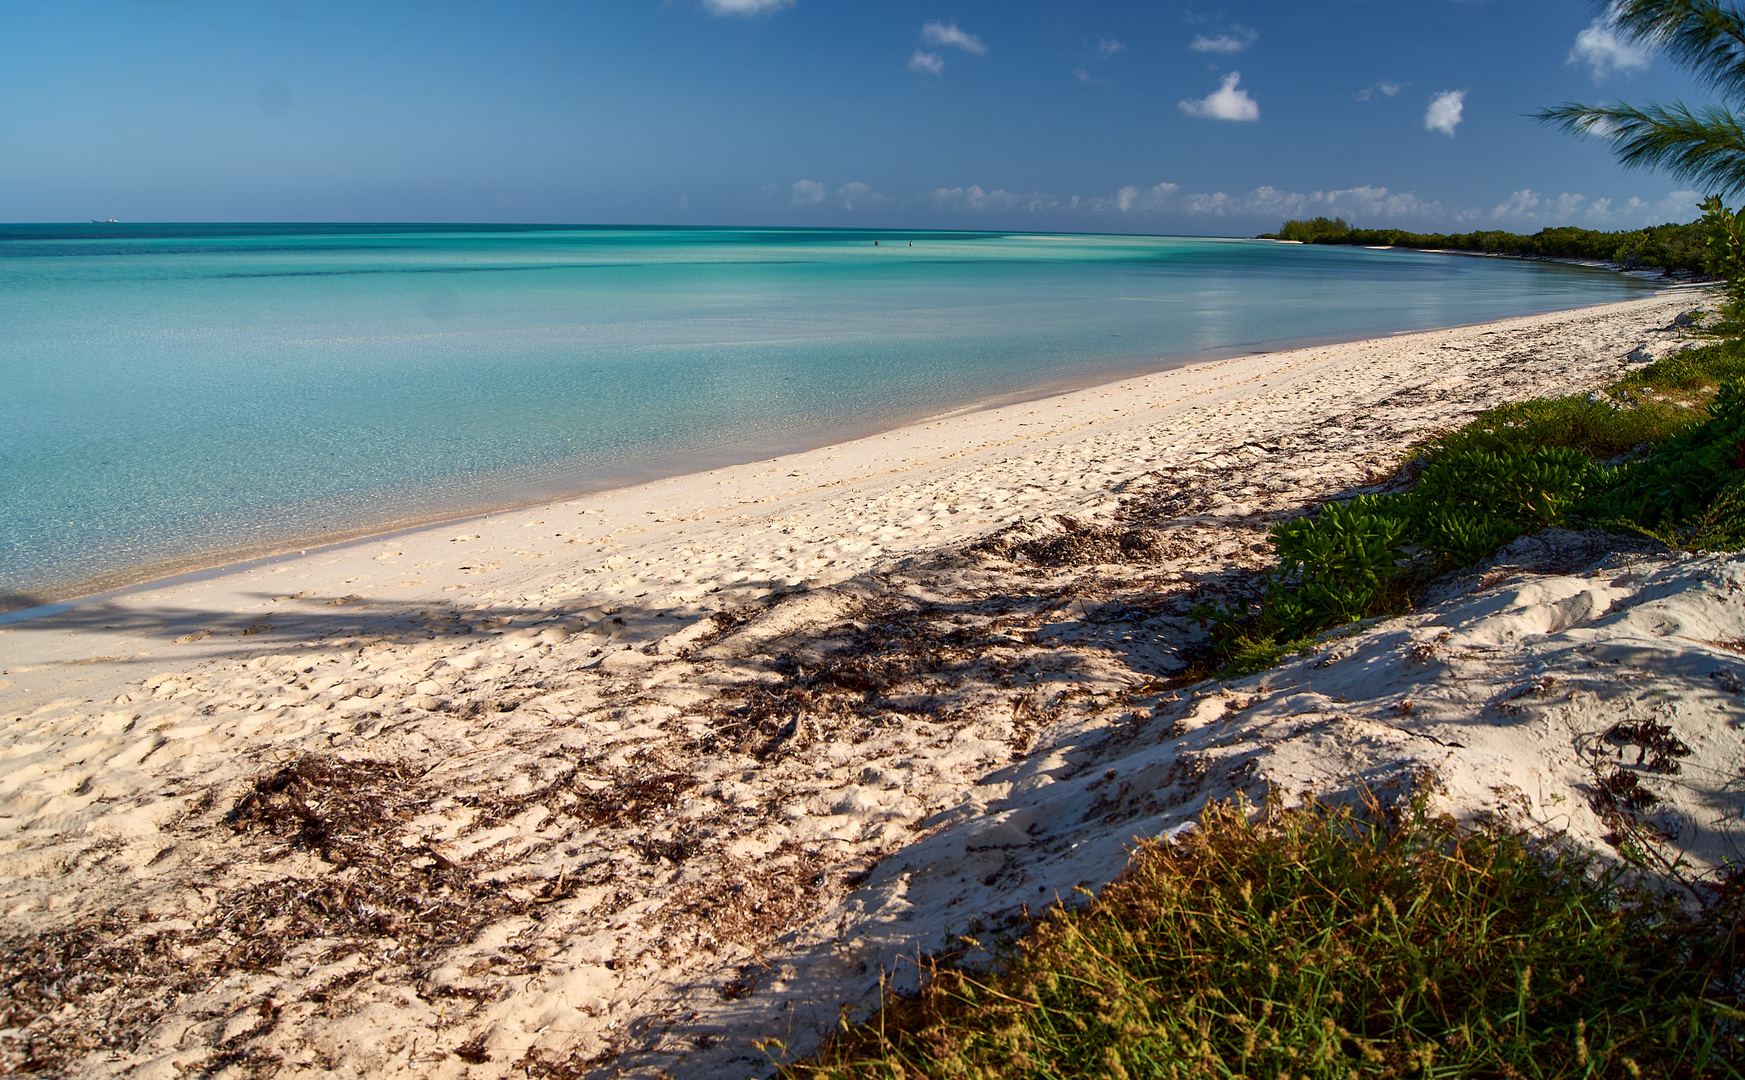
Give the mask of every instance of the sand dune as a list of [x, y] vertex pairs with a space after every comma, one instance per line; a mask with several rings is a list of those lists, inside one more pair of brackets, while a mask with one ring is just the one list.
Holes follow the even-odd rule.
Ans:
[[1316, 653], [1235, 685], [1186, 687], [1171, 678], [1196, 592], [1251, 588], [1269, 523], [1385, 479], [1413, 438], [1500, 402], [1597, 386], [1677, 341], [1664, 327], [1700, 297], [1673, 292], [1603, 308], [1199, 365], [1021, 405], [943, 418], [853, 443], [375, 540], [144, 589], [0, 631], [0, 899], [8, 918], [1, 1062], [53, 1062], [79, 1076], [180, 1076], [186, 1069], [421, 1076], [768, 1075], [772, 1036], [801, 1051], [920, 951], [986, 931], [1119, 872], [1133, 837], [1177, 829], [1210, 799], [1433, 787], [1454, 813], [1504, 815], [1602, 850], [1620, 841], [1700, 869], [1738, 858], [1745, 560], [1665, 557], [1611, 538], [1552, 533], [1522, 541], [1413, 616], [1331, 639]]

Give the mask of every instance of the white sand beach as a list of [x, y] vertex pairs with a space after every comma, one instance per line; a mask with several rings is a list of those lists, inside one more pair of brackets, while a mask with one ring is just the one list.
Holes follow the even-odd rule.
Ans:
[[1525, 538], [1406, 617], [1331, 638], [1316, 653], [1236, 684], [1181, 686], [1177, 650], [1195, 636], [1185, 613], [1207, 591], [1249, 588], [1269, 562], [1268, 525], [1390, 478], [1413, 441], [1500, 402], [1593, 389], [1682, 344], [1672, 318], [1704, 302], [1700, 290], [1674, 289], [1643, 300], [1475, 326], [1211, 362], [1002, 408], [963, 413], [835, 446], [161, 583], [0, 629], [0, 909], [5, 912], [0, 1070], [47, 1062], [77, 1077], [314, 1074], [423, 1077], [758, 1076], [876, 1000], [881, 977], [913, 980], [913, 959], [1118, 875], [1135, 838], [1178, 829], [1212, 799], [1401, 793], [1419, 784], [1457, 816], [1499, 815], [1604, 853], [1623, 841], [1697, 870], [1740, 859], [1745, 722], [1745, 557], [1657, 555], [1649, 544], [1567, 532]]

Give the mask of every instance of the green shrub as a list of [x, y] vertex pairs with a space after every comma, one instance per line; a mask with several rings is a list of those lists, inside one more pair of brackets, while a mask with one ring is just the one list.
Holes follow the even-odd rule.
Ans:
[[1439, 568], [1470, 565], [1521, 535], [1520, 527], [1514, 522], [1478, 511], [1431, 508], [1422, 512], [1418, 524], [1423, 546], [1435, 555]]
[[1545, 447], [1507, 456], [1477, 451], [1460, 451], [1441, 455], [1423, 470], [1418, 486], [1407, 499], [1420, 522], [1433, 512], [1473, 515], [1519, 526], [1516, 534], [1561, 524], [1571, 508], [1602, 479], [1601, 470], [1581, 451], [1564, 447]]
[[[1591, 500], [1588, 510], [1594, 517], [1624, 522], [1646, 530], [1675, 529], [1696, 523], [1714, 510], [1719, 496], [1739, 485], [1741, 468], [1745, 468], [1745, 385], [1734, 381], [1720, 388], [1710, 408], [1712, 418], [1665, 442], [1651, 458], [1622, 467], [1615, 472], [1608, 489]], [[1725, 540], [1728, 527], [1725, 521], [1712, 521], [1710, 532]]]
[[1303, 243], [1334, 242], [1351, 231], [1351, 226], [1341, 218], [1328, 219], [1322, 215], [1312, 219], [1285, 221], [1278, 234], [1269, 234], [1266, 238], [1298, 241]]

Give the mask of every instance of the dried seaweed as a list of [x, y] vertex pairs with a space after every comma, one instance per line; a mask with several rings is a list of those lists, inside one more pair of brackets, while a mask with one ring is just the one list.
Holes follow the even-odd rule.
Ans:
[[783, 842], [761, 866], [734, 862], [707, 882], [686, 887], [662, 909], [663, 920], [670, 929], [689, 926], [706, 930], [707, 937], [699, 943], [713, 951], [717, 942], [756, 947], [801, 924], [820, 908], [827, 894], [823, 887], [828, 861], [816, 853], [807, 852], [791, 842]]
[[[406, 836], [408, 820], [434, 797], [413, 771], [399, 764], [309, 755], [258, 778], [225, 818], [236, 833], [277, 841], [260, 856], [269, 863], [300, 852], [317, 857], [330, 868], [317, 876], [283, 876], [219, 894], [216, 905], [187, 929], [157, 931], [115, 911], [48, 935], [0, 938], [0, 1030], [0, 1072], [60, 1071], [94, 1049], [131, 1052], [179, 999], [235, 972], [271, 970], [301, 947], [315, 946], [326, 961], [379, 944], [409, 962], [472, 939], [483, 927], [550, 899], [563, 882], [548, 882], [540, 895], [517, 897], [427, 841]], [[221, 1046], [210, 1066], [268, 1067], [271, 1057], [245, 1045], [276, 1024], [277, 1006], [264, 1002], [261, 1021]]]
[[1152, 527], [1110, 526], [1092, 526], [1068, 515], [1055, 515], [1051, 520], [1064, 531], [1040, 537], [1031, 535], [1031, 527], [1019, 525], [969, 546], [969, 552], [1049, 567], [1082, 566], [1096, 564], [1155, 563], [1174, 554], [1175, 548], [1161, 532]]
[[1601, 779], [1593, 797], [1595, 807], [1602, 815], [1623, 810], [1639, 812], [1647, 809], [1660, 801], [1659, 796], [1643, 786], [1635, 773], [1620, 769]]
[[0, 1073], [55, 1072], [93, 1051], [131, 1052], [142, 1042], [156, 1018], [179, 996], [206, 983], [209, 973], [182, 960], [178, 932], [152, 932], [121, 912], [108, 914], [42, 935], [0, 937], [0, 985], [7, 987], [0, 1004]]
[[[1676, 759], [1691, 756], [1691, 748], [1674, 735], [1671, 726], [1652, 720], [1619, 723], [1607, 730], [1604, 739], [1621, 747], [1633, 745], [1638, 748], [1637, 765], [1646, 767], [1651, 772], [1675, 775], [1682, 770]], [[1648, 760], [1650, 752], [1654, 758]]]

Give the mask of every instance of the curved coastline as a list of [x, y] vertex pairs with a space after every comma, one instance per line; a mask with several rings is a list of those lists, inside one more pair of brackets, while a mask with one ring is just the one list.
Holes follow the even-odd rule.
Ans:
[[[752, 465], [952, 417], [1027, 403], [1204, 363], [1371, 340], [1367, 337], [1337, 335], [1271, 342], [1238, 343], [1165, 356], [1127, 368], [1101, 369], [1078, 378], [1056, 379], [940, 411], [898, 418], [832, 437], [725, 447], [713, 453], [691, 453], [666, 469], [659, 465], [603, 483], [567, 486], [562, 483], [523, 483], [525, 494], [509, 500], [287, 536], [254, 544], [192, 552], [60, 582], [11, 590], [0, 586], [0, 626], [40, 614], [53, 614], [81, 604], [109, 599], [145, 588], [170, 585], [283, 560], [387, 539], [422, 529], [457, 525], [546, 504], [613, 492], [644, 484], [740, 465]], [[1492, 323], [1483, 321], [1392, 332], [1389, 337], [1463, 330]], [[1509, 320], [1608, 306], [1620, 300], [1553, 309]], [[1705, 283], [1663, 284], [1662, 289], [1693, 288]], [[1437, 254], [1484, 254], [1452, 251]]]
[[[366, 296], [317, 284], [246, 286], [225, 275], [239, 269], [430, 269], [392, 243], [351, 250], [361, 230], [348, 229], [331, 248], [262, 235], [238, 252], [114, 261], [108, 254], [81, 261], [76, 288], [34, 289], [30, 258], [6, 260], [20, 332], [0, 360], [16, 384], [6, 480], [16, 493], [0, 564], [0, 608], [57, 601], [198, 569], [764, 458], [901, 427], [939, 413], [999, 405], [1157, 371], [1179, 363], [1429, 328], [1622, 297], [1651, 287], [1587, 270], [1451, 269], [1443, 259], [1315, 250], [1280, 258], [1255, 241], [1140, 237], [936, 236], [894, 261], [847, 236], [713, 231], [709, 239], [801, 261], [745, 281], [718, 269], [682, 229], [561, 237], [560, 250], [604, 259], [625, 246], [675, 260], [669, 272], [614, 283], [555, 271], [537, 287], [483, 283], [459, 293], [429, 292], [422, 275], [379, 275]], [[540, 257], [517, 239], [471, 234], [433, 238], [442, 267], [518, 266]], [[160, 267], [170, 281], [139, 311], [108, 302], [141, 266]], [[72, 304], [89, 339], [67, 340], [62, 323], [31, 316], [47, 298]], [[446, 344], [368, 345], [422, 327], [444, 329]], [[231, 333], [201, 331], [139, 343], [135, 330], [209, 325]], [[72, 375], [94, 364], [103, 370], [82, 384]]]

